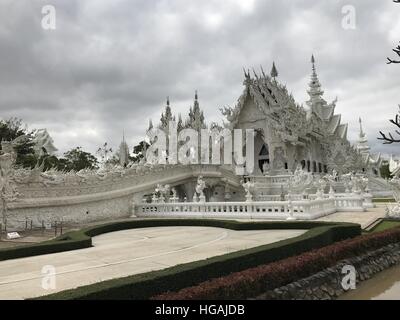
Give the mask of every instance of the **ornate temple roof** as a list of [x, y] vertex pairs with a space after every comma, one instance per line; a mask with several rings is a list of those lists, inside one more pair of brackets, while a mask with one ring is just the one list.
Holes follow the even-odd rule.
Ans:
[[328, 104], [323, 97], [324, 92], [321, 86], [316, 69], [314, 56], [311, 57], [312, 68], [311, 80], [307, 92], [311, 98], [306, 102], [308, 109], [301, 106], [296, 102], [285, 86], [277, 81], [278, 71], [274, 62], [270, 75], [266, 75], [262, 68], [259, 74], [253, 70], [253, 77], [249, 71], [244, 71], [245, 78], [244, 83], [245, 88], [236, 105], [234, 108], [226, 107], [220, 110], [229, 122], [228, 127], [234, 127], [237, 123], [241, 112], [245, 105], [246, 98], [250, 96], [259, 110], [274, 121], [283, 124], [290, 124], [291, 131], [295, 131], [294, 135], [298, 138], [308, 135], [315, 135], [317, 131], [319, 135], [330, 136], [334, 135], [342, 139], [347, 139], [347, 124], [341, 124], [341, 116], [334, 113], [337, 101], [337, 99]]

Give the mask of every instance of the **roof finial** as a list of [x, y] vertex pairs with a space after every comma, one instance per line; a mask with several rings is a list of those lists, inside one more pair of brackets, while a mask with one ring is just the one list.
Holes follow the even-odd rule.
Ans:
[[170, 100], [168, 95], [167, 98], [167, 106], [170, 106]]
[[272, 74], [270, 74], [273, 79], [276, 80], [276, 77], [278, 77], [278, 73], [277, 69], [275, 65], [275, 63], [274, 61], [272, 66], [271, 73]]
[[315, 62], [316, 64], [316, 61], [313, 53], [311, 59], [312, 67], [313, 75], [316, 76], [317, 76]]
[[313, 53], [311, 57], [312, 69], [311, 80], [309, 84], [309, 88], [308, 93], [309, 94], [311, 98], [311, 102], [309, 103], [313, 103], [320, 100], [324, 92], [321, 87], [321, 85], [316, 71], [315, 62], [315, 57]]
[[362, 121], [361, 117], [359, 117], [360, 131], [360, 137], [363, 137], [364, 135], [363, 126], [362, 125]]
[[198, 92], [199, 91], [195, 90], [195, 101], [198, 101]]

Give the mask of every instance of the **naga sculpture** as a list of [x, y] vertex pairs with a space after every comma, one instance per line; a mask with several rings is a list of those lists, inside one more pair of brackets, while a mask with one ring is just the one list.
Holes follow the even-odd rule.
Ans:
[[13, 147], [19, 139], [11, 142], [2, 142], [2, 152], [0, 155], [0, 200], [1, 202], [0, 207], [0, 211], [3, 223], [5, 226], [7, 219], [8, 203], [16, 200], [19, 195], [14, 179], [14, 171], [13, 167], [15, 163], [16, 159], [16, 154], [14, 151]]

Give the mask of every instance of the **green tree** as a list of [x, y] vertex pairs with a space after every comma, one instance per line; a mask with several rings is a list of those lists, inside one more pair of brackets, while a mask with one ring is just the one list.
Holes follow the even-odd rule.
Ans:
[[97, 158], [93, 155], [87, 152], [83, 151], [81, 147], [77, 147], [65, 153], [64, 154], [64, 159], [59, 159], [59, 164], [58, 168], [61, 170], [72, 171], [70, 170], [79, 171], [85, 169], [98, 169], [98, 162]]
[[17, 118], [11, 118], [7, 120], [0, 120], [0, 150], [1, 148], [1, 141], [12, 141], [21, 136], [26, 136], [26, 139], [22, 139], [14, 148], [17, 154], [16, 165], [28, 168], [33, 168], [37, 164], [38, 158], [35, 154], [33, 149], [34, 145], [33, 139], [32, 132], [28, 132], [24, 126], [22, 120]]
[[387, 179], [393, 178], [392, 177], [392, 176], [389, 169], [389, 164], [387, 163], [385, 163], [381, 166], [380, 171], [382, 178]]
[[145, 141], [141, 141], [138, 145], [134, 146], [133, 151], [134, 156], [130, 156], [130, 160], [135, 163], [139, 163], [141, 159], [142, 159], [145, 157], [145, 153], [148, 148], [150, 145]]

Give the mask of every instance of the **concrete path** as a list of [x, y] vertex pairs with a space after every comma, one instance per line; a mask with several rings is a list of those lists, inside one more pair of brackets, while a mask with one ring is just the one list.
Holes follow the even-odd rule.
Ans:
[[[20, 299], [36, 297], [101, 281], [165, 268], [179, 264], [185, 263], [274, 242], [303, 234], [306, 230], [286, 230], [234, 231], [225, 229], [206, 227], [155, 227], [157, 228], [134, 229], [104, 234], [93, 238], [94, 247], [90, 248], [33, 257], [24, 258], [0, 262], [0, 299]], [[48, 277], [52, 272], [57, 275], [54, 277]], [[55, 279], [55, 289], [51, 289], [54, 283]]]
[[336, 222], [344, 222], [355, 223], [360, 224], [362, 228], [365, 228], [376, 220], [385, 217], [386, 213], [385, 211], [386, 207], [386, 204], [377, 204], [375, 208], [371, 208], [367, 210], [369, 211], [363, 212], [338, 212], [318, 219], [315, 221]]

